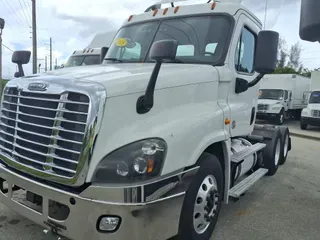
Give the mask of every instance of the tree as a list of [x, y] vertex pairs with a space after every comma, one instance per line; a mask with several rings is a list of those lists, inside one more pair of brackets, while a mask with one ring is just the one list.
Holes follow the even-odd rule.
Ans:
[[289, 56], [289, 60], [287, 66], [292, 68], [298, 71], [301, 66], [301, 70], [302, 69], [301, 64], [301, 53], [302, 49], [300, 43], [298, 42], [291, 46]]
[[278, 52], [278, 58], [277, 67], [281, 68], [285, 67], [286, 63], [286, 60], [288, 56], [286, 46], [286, 42], [284, 38], [280, 37], [279, 39]]

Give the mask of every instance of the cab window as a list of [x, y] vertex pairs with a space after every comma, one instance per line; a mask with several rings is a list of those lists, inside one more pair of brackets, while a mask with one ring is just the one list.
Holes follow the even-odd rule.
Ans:
[[256, 43], [256, 37], [249, 29], [245, 27], [243, 30], [237, 45], [235, 56], [235, 66], [236, 70], [240, 73], [245, 73], [250, 74], [254, 72], [254, 58]]

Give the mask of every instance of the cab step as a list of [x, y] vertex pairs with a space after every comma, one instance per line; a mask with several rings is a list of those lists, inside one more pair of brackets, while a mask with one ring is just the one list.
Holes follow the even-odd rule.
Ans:
[[259, 169], [244, 179], [236, 185], [229, 190], [229, 197], [236, 199], [237, 199], [257, 182], [264, 176], [268, 173], [268, 169], [262, 168]]
[[262, 149], [265, 148], [266, 144], [262, 143], [257, 143], [247, 148], [246, 149], [235, 154], [231, 156], [231, 161], [234, 163], [238, 163], [242, 161], [245, 157]]

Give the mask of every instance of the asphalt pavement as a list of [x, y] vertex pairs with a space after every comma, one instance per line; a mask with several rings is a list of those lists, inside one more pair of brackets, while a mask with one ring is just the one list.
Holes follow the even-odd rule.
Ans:
[[[292, 140], [293, 148], [289, 155], [286, 164], [279, 169], [275, 176], [269, 177], [265, 177], [252, 188], [237, 202], [233, 202], [223, 206], [217, 226], [211, 240], [313, 240], [320, 239], [320, 230], [319, 226], [320, 212], [320, 145], [317, 141], [293, 137]], [[13, 211], [0, 204], [0, 240], [53, 240], [43, 235], [42, 229]]]

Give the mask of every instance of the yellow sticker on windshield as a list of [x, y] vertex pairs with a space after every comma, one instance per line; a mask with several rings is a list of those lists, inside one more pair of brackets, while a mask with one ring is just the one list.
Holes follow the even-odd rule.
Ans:
[[127, 40], [123, 38], [118, 38], [120, 39], [116, 40], [116, 45], [119, 47], [125, 47], [127, 44]]

